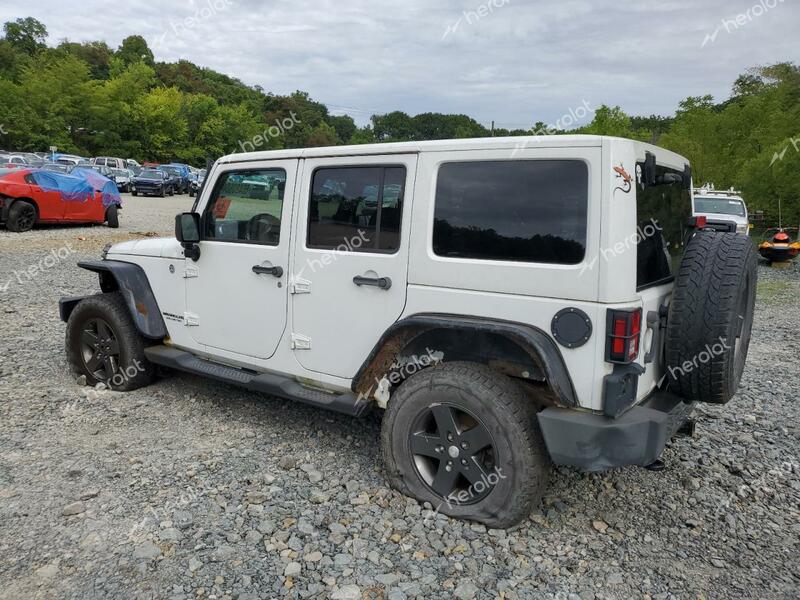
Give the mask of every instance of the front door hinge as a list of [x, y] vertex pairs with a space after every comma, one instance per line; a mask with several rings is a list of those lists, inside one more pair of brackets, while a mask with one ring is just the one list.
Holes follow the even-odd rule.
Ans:
[[290, 284], [290, 294], [311, 294], [311, 286], [312, 282], [308, 280], [304, 279], [300, 277], [293, 277]]
[[311, 350], [311, 338], [303, 335], [299, 334], [292, 333], [291, 338], [291, 348], [294, 350]]
[[199, 267], [192, 265], [187, 265], [184, 270], [183, 274], [183, 278], [195, 278], [199, 277]]
[[189, 327], [194, 326], [199, 326], [199, 316], [195, 314], [188, 312], [184, 312], [184, 325]]

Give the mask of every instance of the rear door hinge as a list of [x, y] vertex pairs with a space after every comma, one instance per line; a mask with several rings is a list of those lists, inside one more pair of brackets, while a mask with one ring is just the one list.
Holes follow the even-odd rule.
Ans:
[[183, 278], [187, 279], [188, 278], [195, 278], [199, 277], [199, 267], [192, 265], [187, 265], [184, 270], [183, 274]]
[[193, 313], [185, 312], [184, 315], [184, 325], [190, 327], [195, 326], [199, 326], [199, 316]]
[[290, 284], [290, 294], [310, 294], [312, 282], [308, 280], [298, 277], [293, 277]]
[[310, 350], [312, 346], [311, 345], [311, 338], [300, 334], [292, 333], [291, 336], [291, 348], [294, 350]]

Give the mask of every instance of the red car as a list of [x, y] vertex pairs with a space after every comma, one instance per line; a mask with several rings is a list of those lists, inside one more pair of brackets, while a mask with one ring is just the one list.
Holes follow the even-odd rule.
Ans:
[[118, 212], [121, 208], [121, 198], [114, 182], [93, 171], [85, 169], [75, 169], [70, 175], [36, 169], [0, 169], [0, 223], [4, 223], [7, 230], [17, 232], [28, 231], [37, 224], [56, 223], [104, 223], [113, 228], [119, 227]]

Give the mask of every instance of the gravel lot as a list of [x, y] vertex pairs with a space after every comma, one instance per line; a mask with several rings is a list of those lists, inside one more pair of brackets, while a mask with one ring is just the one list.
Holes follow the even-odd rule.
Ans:
[[778, 270], [761, 266], [753, 345], [741, 392], [727, 407], [700, 406], [695, 438], [677, 438], [665, 452], [663, 473], [630, 468], [593, 476], [559, 468], [543, 508], [513, 530], [497, 531], [443, 517], [388, 489], [378, 463], [379, 417], [356, 420], [188, 376], [172, 374], [148, 388], [125, 394], [80, 387], [66, 369], [63, 348], [64, 327], [57, 315], [57, 298], [95, 292], [96, 276], [75, 268], [75, 260], [98, 257], [103, 244], [152, 232], [170, 233], [174, 214], [191, 206], [191, 198], [127, 198], [120, 228], [49, 228], [22, 234], [0, 233], [0, 598], [188, 598], [249, 600], [280, 597], [401, 598], [791, 598], [800, 586], [800, 450], [797, 399], [800, 394], [800, 265]]

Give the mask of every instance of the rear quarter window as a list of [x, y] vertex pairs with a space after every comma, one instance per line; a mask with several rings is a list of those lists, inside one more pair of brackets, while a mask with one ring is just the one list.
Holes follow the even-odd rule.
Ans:
[[459, 258], [561, 264], [578, 264], [584, 259], [586, 246], [589, 174], [587, 165], [581, 160], [518, 160], [514, 161], [482, 161], [445, 163], [439, 168], [434, 211], [433, 250], [437, 256]]

